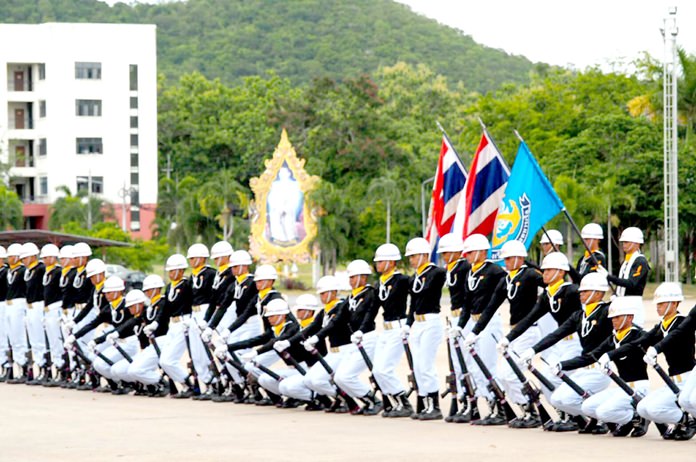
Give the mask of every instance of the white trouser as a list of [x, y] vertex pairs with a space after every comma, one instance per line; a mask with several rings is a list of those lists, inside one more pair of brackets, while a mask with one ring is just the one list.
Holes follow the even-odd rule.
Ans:
[[[551, 314], [552, 313], [545, 313], [536, 323], [540, 333], [542, 339], [554, 331], [558, 328], [558, 324]], [[548, 361], [548, 357], [553, 354], [553, 349], [548, 349], [541, 353], [541, 357]]]
[[680, 394], [678, 402], [681, 407], [692, 415], [696, 415], [696, 367], [691, 372], [689, 377], [683, 386], [682, 391]]
[[21, 366], [26, 365], [28, 348], [27, 341], [27, 334], [25, 322], [26, 302], [25, 298], [19, 298], [7, 301], [6, 312], [6, 322], [7, 334], [9, 338], [13, 356], [14, 362]]
[[189, 374], [187, 370], [182, 363], [182, 358], [187, 348], [183, 322], [170, 322], [167, 336], [168, 338], [167, 344], [161, 347], [161, 351], [160, 364], [165, 373], [174, 381], [180, 383], [184, 383]]
[[[331, 382], [329, 374], [320, 362], [311, 367], [304, 378], [304, 384], [313, 391], [318, 394], [326, 395], [332, 397], [336, 396], [336, 388]], [[334, 372], [335, 372], [341, 362], [346, 355], [345, 351], [350, 345], [344, 345], [339, 348], [339, 351], [330, 352], [323, 358]]]
[[271, 350], [255, 357], [253, 361], [248, 361], [244, 363], [245, 370], [252, 374], [252, 375], [258, 379], [264, 373], [255, 365], [258, 364], [268, 368], [281, 359], [275, 350]]
[[[139, 382], [145, 385], [152, 385], [158, 383], [160, 379], [160, 374], [158, 369], [159, 359], [153, 345], [149, 345], [138, 353], [133, 359], [133, 363], [129, 365], [127, 373], [133, 381]], [[156, 338], [155, 340], [161, 352], [168, 343], [168, 336], [164, 335]]]
[[[283, 395], [293, 397], [282, 392], [281, 383], [285, 382], [289, 378], [295, 376], [301, 376], [298, 371], [293, 368], [284, 368], [275, 370], [273, 371], [283, 379], [279, 381], [264, 373], [259, 376], [258, 381], [259, 385], [270, 392], [281, 396]], [[305, 398], [307, 400], [311, 399], [311, 392], [307, 389], [309, 398]], [[294, 398], [298, 400], [302, 398]]]
[[[499, 341], [502, 336], [502, 323], [500, 313], [495, 313], [486, 327], [480, 334], [477, 341], [474, 345], [476, 352], [490, 372], [493, 377], [497, 377], [497, 355], [495, 336]], [[488, 381], [485, 377], [479, 366], [474, 360], [468, 350], [464, 356], [467, 368], [476, 385], [476, 396], [484, 398], [491, 401], [494, 397], [488, 389]], [[477, 321], [470, 317], [463, 330], [463, 336], [465, 337], [471, 332]]]
[[201, 332], [198, 324], [204, 319], [205, 311], [208, 305], [201, 305], [198, 311], [192, 312], [192, 323], [196, 323], [189, 328], [189, 339], [193, 365], [197, 373], [199, 381], [208, 385], [212, 379], [212, 373], [210, 369], [210, 360], [205, 350], [205, 347], [200, 336]]
[[[610, 379], [596, 363], [590, 366], [573, 371], [569, 374], [571, 379], [577, 383], [581, 388], [590, 394], [594, 395], [606, 389], [610, 384]], [[562, 382], [550, 396], [549, 401], [555, 408], [574, 416], [583, 415], [582, 409], [583, 398], [573, 391], [571, 387]]]
[[[598, 393], [586, 399], [582, 405], [582, 413], [585, 415], [606, 423], [613, 423], [623, 425], [627, 424], [632, 420], [634, 413], [634, 409], [629, 395], [621, 389], [612, 387]], [[633, 382], [632, 387], [635, 391], [644, 396], [649, 388], [649, 383], [646, 379], [641, 381]]]
[[33, 360], [37, 366], [42, 367], [45, 363], [46, 344], [43, 324], [44, 310], [44, 305], [43, 301], [37, 301], [27, 305], [26, 319], [27, 331], [31, 348]]
[[[77, 332], [83, 327], [96, 318], [98, 313], [98, 308], [93, 307], [85, 317], [78, 323], [74, 326], [73, 332]], [[90, 342], [94, 337], [96, 333], [96, 328], [82, 335], [81, 339], [85, 344]], [[77, 307], [74, 311], [75, 316], [82, 310], [87, 308], [83, 308], [79, 309]]]
[[60, 321], [61, 308], [62, 302], [58, 301], [51, 304], [45, 309], [44, 316], [44, 325], [48, 340], [52, 363], [59, 370], [64, 364], [64, 359], [63, 355], [64, 351]]
[[[677, 404], [677, 397], [668, 386], [666, 386], [651, 392], [638, 403], [637, 411], [640, 416], [657, 424], [672, 424], [677, 423], [682, 419], [683, 412]], [[686, 373], [671, 377], [672, 381], [682, 390], [685, 384], [686, 384], [691, 373]]]
[[[313, 396], [312, 390], [305, 385], [304, 380], [304, 376], [300, 374], [294, 367], [276, 372], [280, 375], [284, 377], [284, 379], [278, 383], [278, 391], [281, 395], [304, 401], [310, 401]], [[303, 362], [299, 365], [305, 370], [307, 370], [307, 365]], [[261, 377], [258, 382], [261, 383]]]
[[9, 339], [7, 331], [6, 306], [5, 301], [0, 301], [0, 367], [6, 364], [9, 358], [8, 354], [9, 350]]
[[383, 393], [394, 395], [405, 392], [405, 388], [401, 380], [396, 373], [396, 368], [399, 364], [404, 353], [404, 348], [400, 328], [407, 321], [403, 320], [385, 323], [385, 330], [380, 333], [375, 348], [373, 363], [373, 374], [375, 379]]
[[[546, 356], [542, 355], [549, 365], [553, 366], [559, 362], [571, 359], [582, 354], [582, 347], [579, 341], [577, 332], [561, 340], [544, 352]], [[538, 370], [542, 374], [557, 388], [563, 383], [560, 378], [553, 374], [549, 366], [543, 363], [537, 365]], [[547, 400], [551, 399], [552, 392], [542, 385], [541, 388]]]
[[[231, 333], [227, 341], [228, 344], [232, 344], [241, 341], [260, 335], [263, 331], [263, 326], [261, 316], [255, 315], [246, 320], [248, 321]], [[229, 365], [226, 365], [235, 383], [242, 384], [244, 380], [236, 369]], [[238, 356], [251, 350], [247, 348], [247, 349], [238, 350], [235, 352]]]
[[230, 307], [229, 306], [220, 320], [216, 329], [219, 332], [223, 331], [226, 328], [232, 324], [237, 317], [236, 312], [236, 305], [233, 303]]
[[[336, 384], [354, 398], [360, 398], [370, 393], [371, 387], [360, 379], [360, 374], [367, 369], [367, 365], [356, 344], [352, 349], [348, 352], [336, 371], [335, 378]], [[362, 346], [372, 362], [374, 356], [377, 341], [377, 334], [374, 330], [364, 334], [362, 341]]]
[[637, 326], [642, 328], [645, 324], [645, 310], [644, 305], [642, 302], [642, 295], [640, 304], [636, 304], [638, 307], [637, 311], [634, 316], [633, 323], [633, 325]]
[[[98, 373], [108, 379], [128, 381], [127, 372], [128, 366], [124, 356], [119, 352], [115, 346], [111, 345], [105, 348], [101, 351], [101, 355], [110, 360], [114, 365], [110, 365], [98, 355], [93, 361], [93, 367]], [[131, 358], [137, 354], [139, 350], [139, 343], [136, 336], [135, 335], [122, 339], [118, 339], [117, 343], [120, 348], [128, 354]], [[125, 366], [121, 364], [122, 360], [126, 362]]]
[[[522, 384], [506, 360], [504, 360], [501, 366], [501, 370], [498, 372], [497, 379], [507, 396], [509, 400], [518, 405], [524, 405], [528, 403], [528, 399], [522, 391]], [[509, 344], [510, 355], [513, 360], [516, 360], [516, 355], [530, 348], [538, 342], [541, 338], [541, 332], [537, 325], [533, 325]], [[521, 366], [521, 370], [524, 370], [524, 366]]]
[[418, 387], [418, 394], [423, 397], [438, 391], [439, 387], [437, 369], [435, 363], [437, 352], [444, 336], [444, 332], [442, 323], [438, 314], [426, 314], [423, 321], [416, 320], [411, 327], [409, 342], [413, 358], [415, 379]]

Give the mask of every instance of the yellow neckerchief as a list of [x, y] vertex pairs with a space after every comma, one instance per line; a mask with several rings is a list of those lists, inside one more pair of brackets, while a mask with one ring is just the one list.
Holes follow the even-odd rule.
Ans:
[[267, 296], [272, 289], [272, 287], [270, 287], [259, 291], [258, 296], [259, 294], [259, 299], [262, 300]]
[[451, 271], [450, 272], [456, 267], [460, 260], [458, 259], [447, 264], [447, 271]]
[[9, 266], [10, 270], [13, 270], [17, 268], [21, 265], [21, 262], [16, 262], [18, 263], [13, 264], [15, 265], [11, 264]]
[[177, 280], [170, 279], [171, 288], [175, 288], [185, 279], [182, 277], [179, 279], [175, 279]]
[[515, 277], [519, 272], [521, 268], [517, 268], [519, 269], [516, 269], [509, 271], [509, 279], [512, 280], [515, 278]]
[[237, 276], [235, 276], [237, 284], [241, 284], [248, 278], [249, 274], [248, 272]]
[[227, 264], [224, 264], [218, 268], [218, 273], [221, 274], [225, 272], [230, 266], [228, 262]]
[[276, 337], [279, 336], [283, 329], [286, 323], [286, 321], [282, 321], [284, 322], [278, 324], [278, 325], [272, 327], [275, 335]]
[[632, 253], [627, 253], [625, 256], [625, 260], [623, 261], [627, 262], [629, 261], [635, 252], [630, 252]]
[[150, 302], [153, 307], [162, 297], [162, 293], [161, 292], [158, 294], [154, 295], [152, 299], [150, 299]]
[[200, 266], [192, 269], [192, 272], [193, 276], [198, 276], [202, 271], [202, 270], [206, 268], [206, 265], [204, 264]]
[[386, 283], [395, 273], [396, 269], [395, 267], [388, 271], [388, 272], [381, 275], [380, 276], [380, 281], [382, 284], [386, 284]]
[[328, 314], [335, 306], [339, 301], [338, 299], [334, 299], [327, 303], [324, 308], [325, 313], [327, 313]]
[[110, 304], [113, 309], [117, 309], [123, 300], [123, 296], [119, 296], [118, 298], [113, 301], [110, 302]]
[[46, 274], [50, 273], [57, 265], [55, 262], [54, 264], [47, 266], [46, 265], [45, 272]]
[[621, 342], [626, 336], [630, 331], [632, 327], [630, 324], [629, 326], [619, 331], [615, 332], [615, 336], [618, 342]]
[[366, 286], [362, 286], [351, 290], [351, 297], [354, 298], [358, 295], [364, 290]]
[[95, 285], [95, 289], [97, 292], [101, 291], [101, 290], [104, 285], [105, 280], [102, 280]]
[[312, 316], [305, 319], [299, 321], [301, 328], [305, 328], [310, 325], [313, 321], [315, 317], [316, 316]]
[[585, 316], [588, 317], [595, 311], [600, 302], [596, 302], [585, 305], [584, 309], [585, 313]]
[[430, 262], [427, 262], [418, 267], [417, 271], [417, 275], [421, 275], [431, 264]]
[[563, 278], [559, 278], [558, 280], [547, 287], [547, 290], [551, 296], [555, 296], [558, 291], [563, 283], [565, 282]]
[[39, 261], [37, 260], [35, 260], [31, 262], [28, 268], [30, 270], [36, 267], [39, 263]]
[[63, 276], [67, 275], [67, 273], [74, 267], [70, 266], [65, 266], [67, 267], [63, 267], [61, 271], [61, 275]]
[[486, 260], [482, 260], [484, 261], [478, 262], [473, 264], [471, 269], [471, 273], [476, 273], [486, 262]]
[[84, 271], [85, 270], [85, 266], [83, 265], [84, 266], [80, 266], [77, 268], [77, 272], [80, 273]]
[[671, 316], [663, 318], [661, 323], [664, 330], [667, 330], [671, 324], [677, 316], [679, 314], [676, 310]]

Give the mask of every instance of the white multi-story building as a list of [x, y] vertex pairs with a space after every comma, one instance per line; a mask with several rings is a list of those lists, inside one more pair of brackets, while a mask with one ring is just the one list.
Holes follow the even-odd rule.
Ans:
[[51, 203], [62, 194], [58, 189], [65, 185], [73, 194], [91, 187], [91, 193], [112, 204], [119, 224], [123, 223], [135, 236], [149, 238], [157, 200], [157, 104], [156, 27], [152, 25], [47, 23], [35, 25], [0, 24], [0, 158], [10, 166], [8, 182], [24, 202], [25, 228], [47, 228]]

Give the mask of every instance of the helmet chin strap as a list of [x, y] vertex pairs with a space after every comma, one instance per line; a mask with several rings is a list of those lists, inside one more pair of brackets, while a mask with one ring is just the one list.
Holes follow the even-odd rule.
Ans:
[[628, 317], [624, 315], [623, 320], [620, 327], [617, 329], [615, 330], [620, 331], [624, 328], [627, 318]]

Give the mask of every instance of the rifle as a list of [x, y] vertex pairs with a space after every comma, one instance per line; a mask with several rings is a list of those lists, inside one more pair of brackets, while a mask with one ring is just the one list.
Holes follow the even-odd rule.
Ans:
[[283, 377], [282, 377], [269, 368], [261, 364], [254, 361], [253, 363], [255, 367], [256, 367], [264, 373], [268, 375], [272, 378], [277, 381], [279, 381], [283, 380]]
[[[590, 397], [592, 395], [585, 390], [573, 380], [562, 370], [561, 370], [558, 376], [563, 382], [567, 385], [579, 396], [584, 400]], [[583, 416], [572, 416], [574, 421], [582, 428], [586, 428], [594, 422], [594, 419], [591, 419], [589, 423]], [[549, 365], [547, 361], [542, 357], [541, 359], [545, 364]], [[546, 383], [542, 382], [547, 387]]]
[[[161, 356], [161, 351], [155, 338], [152, 336], [148, 337], [150, 342], [154, 349], [158, 358], [158, 363]], [[169, 391], [170, 395], [174, 395], [176, 392], [176, 386], [173, 380], [163, 371], [163, 376], [167, 377], [169, 386]]]
[[280, 355], [285, 361], [290, 363], [302, 376], [306, 375], [306, 371], [290, 354], [286, 351], [281, 351]]
[[467, 401], [465, 410], [461, 411], [463, 415], [469, 415], [471, 419], [476, 419], [480, 417], [477, 405], [477, 399], [475, 394], [476, 388], [475, 383], [466, 365], [459, 341], [455, 340], [454, 346], [456, 355], [462, 372], [461, 386], [464, 392]]
[[533, 386], [527, 379], [507, 350], [504, 350], [503, 355], [511, 369], [522, 385], [522, 391], [527, 397], [530, 403], [535, 406], [542, 422], [542, 428], [547, 429], [553, 424], [553, 420], [546, 409], [540, 401], [540, 390]]
[[52, 362], [50, 344], [46, 330], [45, 326], [43, 326], [43, 330], [46, 349], [44, 353], [45, 367], [47, 376], [46, 380], [49, 381], [52, 377], [52, 368], [53, 364]]
[[643, 397], [640, 395], [633, 389], [617, 374], [610, 368], [605, 368], [605, 372], [610, 378], [613, 381], [631, 398], [631, 404], [635, 409]]
[[195, 367], [193, 363], [193, 356], [191, 352], [190, 340], [187, 326], [184, 333], [185, 341], [186, 345], [188, 354], [191, 361], [191, 374], [193, 378], [194, 383], [194, 387], [196, 394], [200, 393], [200, 385], [197, 372], [196, 373]]
[[[447, 351], [448, 357], [449, 373], [446, 380], [447, 389], [441, 393], [440, 397], [444, 398], [447, 394], [451, 394], [451, 401], [450, 408], [447, 419], [451, 419], [458, 411], [458, 401], [456, 381], [456, 375], [453, 364], [451, 346], [449, 341], [446, 337]], [[448, 324], [449, 326], [449, 319]]]
[[119, 353], [125, 359], [130, 363], [134, 362], [133, 361], [132, 357], [124, 350], [117, 344], [118, 340], [116, 340], [113, 344], [113, 345]]
[[335, 383], [334, 376], [335, 373], [331, 367], [326, 361], [325, 359], [315, 347], [311, 352], [317, 359], [329, 376], [330, 383], [336, 388], [337, 395], [351, 410], [358, 409], [358, 406], [354, 399], [349, 395]]
[[418, 385], [415, 376], [412, 353], [407, 338], [403, 338], [402, 341], [405, 351], [410, 371], [408, 376], [408, 380], [410, 387], [408, 391], [405, 395], [406, 398], [410, 397], [413, 391], [418, 392]]
[[374, 376], [373, 371], [373, 364], [364, 348], [361, 343], [357, 343], [357, 347], [369, 371], [369, 380], [373, 388], [374, 392], [381, 391], [381, 389]]
[[507, 400], [504, 393], [493, 377], [490, 371], [483, 361], [477, 353], [473, 345], [469, 349], [470, 354], [482, 372], [488, 383], [488, 389], [494, 396], [496, 401], [505, 414], [505, 419], [508, 423], [517, 417]]

